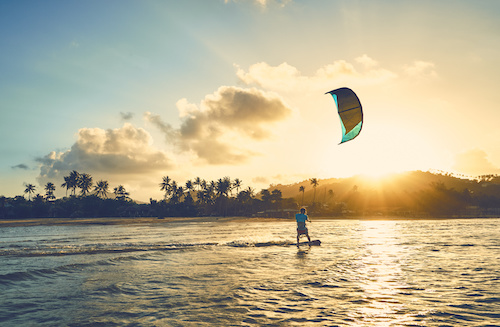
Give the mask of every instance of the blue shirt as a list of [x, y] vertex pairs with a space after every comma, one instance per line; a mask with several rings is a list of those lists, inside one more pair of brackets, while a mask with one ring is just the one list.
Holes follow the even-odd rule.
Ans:
[[297, 222], [297, 223], [302, 222], [306, 223], [305, 222], [308, 218], [308, 216], [306, 214], [298, 213], [295, 215], [295, 218]]
[[298, 213], [295, 216], [296, 222], [297, 220], [297, 225], [298, 229], [303, 230], [307, 230], [305, 224], [305, 223], [308, 218], [308, 217], [306, 214]]

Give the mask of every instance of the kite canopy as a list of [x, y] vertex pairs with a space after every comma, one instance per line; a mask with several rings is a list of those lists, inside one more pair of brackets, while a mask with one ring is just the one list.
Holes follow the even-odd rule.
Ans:
[[363, 122], [363, 116], [361, 103], [355, 93], [351, 89], [343, 87], [343, 88], [336, 89], [324, 94], [331, 94], [336, 104], [340, 118], [342, 130], [342, 139], [340, 143], [343, 143], [351, 140], [358, 136], [361, 130]]

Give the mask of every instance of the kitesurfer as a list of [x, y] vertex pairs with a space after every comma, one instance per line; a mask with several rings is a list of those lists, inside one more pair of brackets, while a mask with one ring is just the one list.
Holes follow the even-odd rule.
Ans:
[[299, 213], [296, 214], [295, 217], [297, 224], [297, 246], [299, 246], [299, 241], [300, 235], [306, 235], [310, 244], [311, 240], [308, 234], [308, 230], [306, 226], [306, 221], [311, 221], [306, 213], [306, 209], [305, 208], [301, 208]]

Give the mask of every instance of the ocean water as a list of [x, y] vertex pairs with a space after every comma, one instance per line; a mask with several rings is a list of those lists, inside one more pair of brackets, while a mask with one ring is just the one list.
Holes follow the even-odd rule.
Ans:
[[456, 220], [377, 221], [343, 220], [313, 220], [309, 227], [311, 237], [322, 241], [322, 246], [291, 246], [295, 238], [295, 223], [291, 221], [260, 221], [244, 220], [201, 222], [168, 222], [146, 225], [104, 225], [0, 227], [0, 326], [500, 326], [500, 219], [460, 219]]

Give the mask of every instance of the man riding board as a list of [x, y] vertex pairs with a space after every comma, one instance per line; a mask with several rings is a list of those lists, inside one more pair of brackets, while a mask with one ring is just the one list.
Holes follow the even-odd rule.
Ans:
[[306, 210], [305, 208], [301, 208], [299, 213], [295, 214], [295, 218], [297, 222], [297, 246], [299, 246], [299, 239], [301, 235], [306, 235], [308, 239], [308, 242], [311, 243], [311, 240], [308, 234], [308, 230], [306, 226], [306, 221], [310, 221], [307, 214], [306, 215]]

